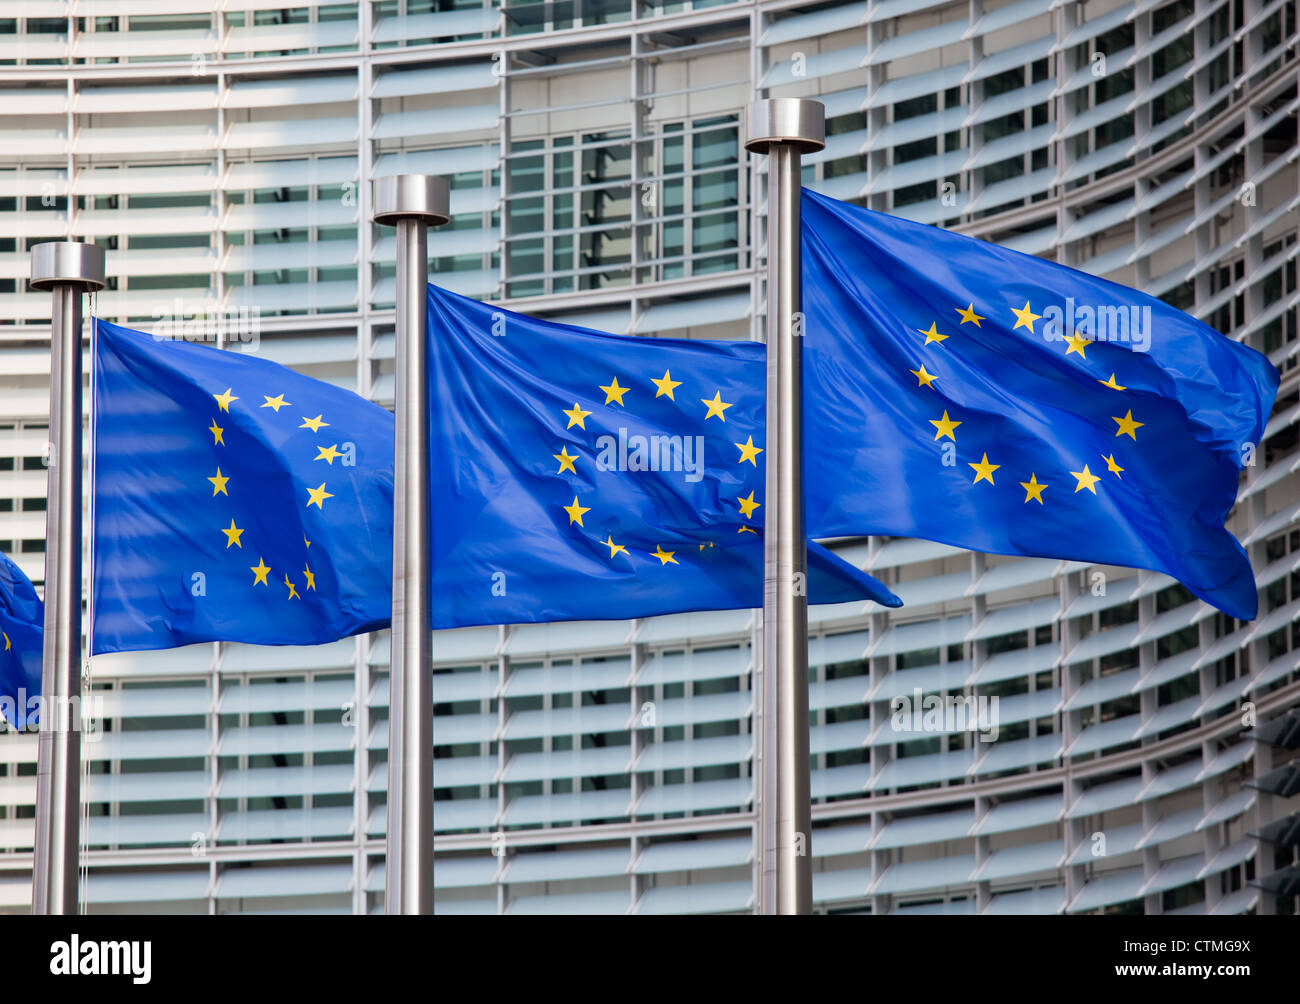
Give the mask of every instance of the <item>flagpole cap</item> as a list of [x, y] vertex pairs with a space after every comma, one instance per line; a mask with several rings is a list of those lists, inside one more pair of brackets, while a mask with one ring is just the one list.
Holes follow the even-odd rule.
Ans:
[[30, 286], [37, 290], [49, 290], [63, 286], [73, 286], [87, 292], [102, 289], [105, 285], [105, 253], [103, 248], [93, 243], [70, 242], [49, 242], [36, 245], [31, 249], [31, 265]]
[[395, 226], [400, 220], [409, 219], [420, 220], [431, 226], [439, 226], [449, 222], [449, 185], [446, 177], [402, 174], [375, 179], [373, 185], [373, 222]]
[[756, 101], [749, 106], [748, 117], [749, 137], [744, 146], [751, 152], [768, 153], [773, 146], [792, 145], [802, 154], [817, 152], [825, 148], [825, 107], [821, 102], [809, 99], [775, 98]]

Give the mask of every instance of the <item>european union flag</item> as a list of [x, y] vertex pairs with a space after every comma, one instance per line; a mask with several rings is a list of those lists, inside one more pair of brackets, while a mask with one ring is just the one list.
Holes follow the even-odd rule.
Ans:
[[[764, 410], [764, 347], [758, 343], [625, 338], [526, 317], [429, 286], [433, 584], [435, 626], [641, 617], [681, 611], [759, 607], [763, 600]], [[886, 587], [825, 549], [809, 544], [809, 602], [872, 599], [894, 607], [901, 603]]]
[[802, 201], [805, 423], [808, 532], [817, 536], [866, 533], [920, 537], [986, 552], [1051, 557], [1158, 570], [1177, 579], [1196, 595], [1238, 619], [1255, 617], [1258, 597], [1246, 552], [1223, 525], [1235, 502], [1240, 470], [1253, 463], [1280, 376], [1266, 358], [1153, 297], [1060, 265], [977, 240], [844, 204], [805, 190]]
[[388, 412], [352, 393], [244, 353], [167, 340], [98, 320], [95, 327], [93, 653], [156, 649], [218, 639], [277, 645], [322, 643], [387, 625], [391, 619], [393, 418]]
[[42, 670], [44, 607], [31, 582], [19, 567], [4, 554], [0, 552], [0, 715], [12, 728], [22, 729], [37, 722]]

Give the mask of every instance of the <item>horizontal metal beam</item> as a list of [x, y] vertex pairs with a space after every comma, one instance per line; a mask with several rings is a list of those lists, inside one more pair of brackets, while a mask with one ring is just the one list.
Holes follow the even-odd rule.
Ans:
[[[1182, 755], [1208, 742], [1240, 732], [1240, 714], [1233, 712], [1210, 723], [1154, 744], [1070, 766], [916, 792], [875, 796], [813, 805], [812, 814], [815, 824], [870, 816], [874, 813], [907, 811], [971, 802], [978, 797], [1051, 793], [1048, 789], [1060, 790], [1069, 778], [1093, 778], [1124, 771], [1143, 762]], [[749, 811], [700, 817], [507, 832], [507, 847], [526, 847], [736, 831], [754, 827], [757, 815]], [[345, 858], [359, 851], [381, 858], [385, 849], [384, 838], [368, 837], [361, 841], [340, 841], [230, 847], [208, 846], [203, 857], [221, 863], [300, 859]], [[84, 858], [91, 867], [165, 865], [193, 865], [196, 859], [188, 846], [165, 849], [89, 850]], [[435, 852], [490, 850], [499, 839], [491, 833], [434, 836]], [[1256, 699], [1257, 713], [1262, 717], [1292, 706], [1300, 699], [1300, 680]], [[30, 869], [31, 852], [0, 854], [0, 871]]]

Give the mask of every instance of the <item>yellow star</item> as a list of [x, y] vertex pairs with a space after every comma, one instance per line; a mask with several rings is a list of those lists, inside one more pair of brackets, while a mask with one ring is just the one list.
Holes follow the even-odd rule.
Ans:
[[234, 519], [232, 518], [230, 528], [221, 530], [227, 537], [227, 549], [233, 545], [242, 548], [242, 544], [240, 538], [244, 530], [236, 527]]
[[974, 323], [977, 327], [981, 326], [979, 322], [985, 318], [981, 315], [975, 313], [973, 307], [973, 302], [964, 310], [960, 308], [954, 308], [961, 316], [961, 321], [958, 323], [965, 323], [969, 322]]
[[1017, 322], [1013, 327], [1013, 331], [1022, 326], [1028, 328], [1033, 334], [1033, 322], [1041, 318], [1042, 315], [1035, 314], [1031, 311], [1029, 301], [1026, 301], [1025, 307], [1021, 309], [1012, 308], [1012, 312], [1017, 316]]
[[556, 474], [563, 473], [566, 469], [576, 475], [576, 470], [574, 466], [574, 461], [578, 459], [578, 455], [569, 455], [567, 452], [567, 447], [562, 445], [562, 450], [560, 454], [551, 455], [560, 463], [560, 467]]
[[286, 574], [283, 581], [289, 590], [288, 599], [298, 598], [301, 599], [296, 590], [295, 586]]
[[562, 411], [570, 419], [566, 428], [570, 428], [575, 425], [585, 430], [584, 421], [592, 412], [582, 410], [579, 403], [575, 402], [573, 409], [566, 409]]
[[620, 387], [616, 375], [609, 386], [600, 386], [600, 389], [606, 393], [605, 404], [608, 405], [611, 401], [615, 401], [621, 406], [625, 405], [621, 397], [630, 389], [625, 387]]
[[334, 495], [325, 491], [325, 483], [324, 482], [316, 489], [308, 489], [309, 496], [309, 500], [305, 507], [309, 507], [314, 504], [319, 509], [323, 511], [323, 501], [328, 498], [334, 497]]
[[620, 551], [627, 554], [627, 548], [623, 545], [619, 545], [612, 541], [612, 534], [607, 534], [607, 539], [601, 543], [610, 548], [610, 555], [611, 561]]
[[747, 497], [738, 497], [737, 501], [744, 517], [748, 519], [761, 504], [754, 501], [753, 496], [754, 493], [752, 489]]
[[298, 428], [308, 428], [317, 433], [321, 427], [328, 426], [331, 424], [321, 420], [323, 415], [319, 414], [314, 418], [310, 418], [303, 416], [304, 421]]
[[1002, 465], [990, 464], [985, 452], [980, 463], [967, 463], [977, 472], [972, 484], [976, 484], [982, 480], [987, 480], [991, 485], [994, 484], [992, 473]]
[[1082, 358], [1086, 359], [1086, 354], [1085, 349], [1088, 344], [1088, 340], [1079, 336], [1077, 331], [1065, 340], [1068, 346], [1065, 354], [1078, 353]]
[[213, 497], [218, 493], [229, 496], [226, 487], [229, 478], [222, 475], [220, 468], [218, 466], [217, 474], [213, 477], [206, 478], [213, 484]]
[[232, 395], [231, 390], [229, 386], [224, 394], [218, 395], [213, 395], [219, 405], [221, 411], [229, 413], [229, 404], [240, 398]]
[[928, 331], [923, 329], [914, 329], [918, 332], [926, 336], [925, 346], [933, 342], [941, 342], [950, 336], [941, 334], [937, 332], [937, 322], [933, 322]]
[[315, 592], [314, 574], [306, 564], [303, 569], [306, 581], [306, 588]]
[[284, 400], [284, 395], [281, 394], [275, 397], [264, 396], [265, 402], [260, 408], [271, 408], [278, 414], [279, 409], [289, 403]]
[[1115, 435], [1118, 436], [1125, 434], [1129, 435], [1131, 439], [1136, 440], [1136, 429], [1142, 427], [1145, 423], [1138, 422], [1132, 419], [1131, 409], [1126, 412], [1126, 416], [1123, 418], [1112, 416], [1112, 419], [1117, 422], [1119, 427]]
[[0, 630], [0, 635], [3, 635], [4, 643], [4, 649], [7, 651], [11, 649], [11, 642], [7, 634], [1, 631]]
[[1128, 388], [1117, 384], [1115, 372], [1110, 375], [1109, 380], [1098, 380], [1104, 385], [1121, 392], [1122, 391]]
[[579, 526], [583, 526], [583, 515], [591, 509], [588, 507], [581, 507], [577, 496], [575, 495], [572, 505], [561, 507], [568, 513], [571, 525], [576, 522]]
[[1095, 495], [1097, 494], [1094, 485], [1101, 479], [1097, 476], [1090, 473], [1088, 465], [1085, 464], [1082, 472], [1070, 472], [1078, 481], [1075, 491], [1076, 493], [1085, 488]]
[[955, 442], [955, 437], [953, 433], [956, 427], [964, 423], [950, 420], [947, 412], [945, 409], [941, 420], [929, 420], [931, 424], [935, 426], [937, 431], [934, 437], [936, 441], [944, 436]]
[[1031, 473], [1031, 481], [1027, 483], [1023, 482], [1020, 483], [1021, 487], [1025, 488], [1027, 494], [1025, 500], [1026, 504], [1032, 498], [1043, 504], [1042, 491], [1048, 485], [1036, 482], [1036, 474]]
[[752, 440], [752, 436], [749, 436], [745, 444], [735, 443], [733, 444], [741, 451], [741, 455], [737, 462], [750, 462], [752, 466], [756, 467], [756, 458], [759, 453], [763, 452], [763, 449], [754, 446]]
[[661, 561], [661, 566], [671, 563], [678, 564], [674, 556], [675, 551], [664, 551], [661, 545], [657, 544], [655, 552], [651, 555], [657, 558]]
[[305, 547], [309, 548], [311, 546], [311, 542], [304, 536], [303, 539]]
[[265, 565], [263, 558], [259, 556], [259, 566], [250, 566], [250, 569], [255, 575], [254, 587], [258, 584], [268, 585], [267, 579], [267, 575], [271, 569]]
[[730, 403], [723, 402], [720, 397], [720, 391], [716, 391], [714, 399], [700, 399], [708, 408], [705, 418], [706, 422], [709, 417], [718, 417], [725, 422], [725, 418], [724, 411], [733, 405]]
[[923, 363], [919, 370], [909, 370], [913, 375], [917, 377], [918, 381], [918, 387], [930, 387], [937, 377], [927, 372]]
[[332, 468], [333, 459], [342, 455], [336, 448], [338, 444], [334, 444], [328, 447], [318, 447], [318, 455], [312, 459], [317, 460], [325, 459]]
[[738, 533], [743, 533], [748, 532], [757, 535], [757, 530], [751, 527], [745, 526], [738, 526]]
[[215, 419], [213, 419], [212, 424], [209, 428], [209, 431], [213, 434], [214, 440], [214, 445], [225, 445], [222, 438], [224, 429], [216, 425]]
[[1103, 457], [1107, 464], [1109, 471], [1119, 477], [1124, 468], [1120, 467], [1111, 454]]
[[676, 387], [681, 385], [681, 381], [672, 381], [669, 369], [665, 371], [664, 377], [660, 379], [651, 378], [651, 382], [655, 384], [657, 389], [655, 397], [664, 396], [668, 396], [671, 400], [675, 400], [673, 391]]

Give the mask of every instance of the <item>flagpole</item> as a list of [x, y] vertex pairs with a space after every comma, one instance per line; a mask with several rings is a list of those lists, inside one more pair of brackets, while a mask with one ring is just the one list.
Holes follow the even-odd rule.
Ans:
[[433, 910], [433, 728], [431, 617], [431, 534], [429, 460], [429, 383], [427, 337], [428, 228], [449, 222], [449, 187], [446, 178], [402, 174], [374, 181], [373, 222], [397, 228], [396, 304], [393, 613], [391, 631], [387, 842], [385, 904], [387, 914], [431, 914]]
[[83, 509], [82, 484], [82, 294], [105, 286], [105, 251], [96, 245], [76, 242], [49, 242], [32, 247], [30, 286], [51, 292], [51, 367], [44, 602], [45, 606], [40, 718], [39, 722], [35, 842], [33, 862], [32, 913], [46, 915], [77, 914], [80, 790], [80, 735]]
[[800, 242], [801, 155], [824, 148], [825, 116], [822, 103], [801, 99], [765, 99], [750, 105], [748, 150], [768, 155], [766, 442], [766, 479], [764, 560], [763, 675], [761, 692], [759, 825], [760, 863], [759, 909], [762, 914], [809, 914], [811, 910], [811, 815], [808, 707], [806, 550], [803, 513], [802, 410]]

